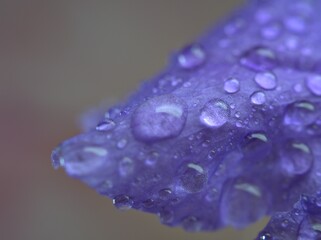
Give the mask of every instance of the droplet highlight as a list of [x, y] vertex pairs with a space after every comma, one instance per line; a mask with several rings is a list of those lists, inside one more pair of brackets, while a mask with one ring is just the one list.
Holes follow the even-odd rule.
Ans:
[[255, 76], [255, 82], [262, 88], [266, 90], [272, 90], [276, 88], [277, 84], [277, 79], [275, 75], [273, 73], [269, 72], [260, 72], [262, 73], [257, 73]]
[[178, 62], [181, 68], [189, 70], [189, 69], [193, 69], [198, 67], [202, 65], [205, 61], [206, 59], [206, 55], [204, 50], [201, 46], [197, 44], [193, 44], [186, 47], [182, 50], [178, 56]]
[[255, 105], [262, 105], [266, 103], [266, 97], [265, 93], [264, 93], [260, 91], [256, 91], [258, 92], [254, 92], [250, 97], [251, 103]]
[[240, 89], [240, 84], [239, 80], [235, 79], [236, 78], [232, 78], [227, 80], [224, 82], [224, 88], [225, 92], [230, 93], [228, 94], [233, 94], [238, 92]]
[[120, 210], [128, 210], [132, 208], [133, 207], [133, 203], [134, 203], [132, 199], [129, 196], [125, 195], [121, 194], [123, 195], [119, 195], [114, 198], [113, 201], [114, 206]]
[[206, 103], [202, 109], [201, 108], [200, 118], [200, 122], [205, 126], [211, 128], [218, 128], [222, 126], [229, 120], [230, 114], [230, 108], [228, 104], [223, 101], [219, 99], [213, 99]]
[[314, 76], [308, 77], [306, 81], [306, 85], [310, 92], [315, 95], [317, 96], [321, 96], [321, 75], [316, 75]]
[[182, 188], [188, 192], [193, 193], [195, 193], [200, 191], [203, 189], [207, 182], [207, 174], [203, 168], [203, 167], [197, 164], [193, 163], [189, 163], [181, 169], [180, 181]]
[[240, 59], [240, 64], [245, 67], [251, 70], [256, 71], [266, 71], [271, 70], [276, 67], [277, 63], [276, 55], [275, 54], [271, 49], [264, 47], [257, 47], [251, 49], [243, 54]]

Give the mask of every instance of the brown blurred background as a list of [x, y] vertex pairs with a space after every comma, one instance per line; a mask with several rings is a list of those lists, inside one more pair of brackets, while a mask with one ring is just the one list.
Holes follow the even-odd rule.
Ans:
[[54, 146], [60, 141], [78, 133], [77, 118], [82, 112], [106, 99], [111, 102], [124, 97], [136, 88], [141, 80], [146, 79], [158, 72], [166, 63], [169, 53], [190, 42], [221, 17], [225, 15], [242, 2], [241, 0], [226, 0], [222, 1], [204, 0], [185, 1], [175, 0], [154, 1], [138, 0], [73, 1], [69, 0], [0, 0], [0, 108], [1, 112], [0, 125], [1, 132], [0, 139], [1, 148], [0, 183], [1, 194], [0, 203], [0, 240], [43, 240], [60, 239], [64, 240], [137, 239], [231, 240], [253, 239], [262, 222], [245, 231], [224, 230], [214, 233], [204, 233], [192, 234], [162, 226], [154, 216], [134, 211], [123, 213], [114, 209], [110, 200], [99, 195], [79, 182], [69, 178], [61, 171], [54, 171], [50, 164], [50, 153]]

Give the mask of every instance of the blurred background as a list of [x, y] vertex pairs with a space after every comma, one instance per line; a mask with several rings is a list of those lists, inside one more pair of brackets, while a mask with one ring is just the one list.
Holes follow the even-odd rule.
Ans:
[[136, 88], [141, 80], [147, 79], [161, 70], [166, 63], [169, 54], [191, 41], [219, 19], [241, 4], [242, 0], [226, 0], [222, 1], [204, 0], [185, 1], [175, 0], [154, 1], [148, 0], [106, 0], [102, 1], [60, 0], [0, 0], [0, 111], [1, 146], [0, 179], [0, 240], [42, 240], [61, 239], [65, 240], [136, 239], [232, 240], [253, 239], [263, 222], [256, 224], [245, 231], [225, 230], [214, 233], [186, 233], [180, 229], [172, 229], [161, 225], [155, 216], [134, 211], [124, 212], [117, 211], [110, 200], [99, 195], [79, 182], [67, 177], [62, 170], [54, 171], [50, 163], [50, 151], [61, 141], [78, 133], [78, 116], [90, 107], [99, 105], [105, 99], [111, 103], [123, 98]]

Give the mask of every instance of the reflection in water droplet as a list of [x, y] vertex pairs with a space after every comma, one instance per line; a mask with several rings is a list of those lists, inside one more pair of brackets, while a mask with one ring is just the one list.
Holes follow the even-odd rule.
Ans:
[[206, 59], [206, 55], [204, 50], [200, 45], [194, 44], [184, 48], [180, 53], [178, 57], [178, 62], [181, 67], [185, 69], [193, 69], [197, 67], [198, 67], [204, 63]]
[[307, 88], [308, 88], [311, 93], [317, 96], [321, 96], [321, 75], [316, 75], [314, 76], [308, 77], [306, 81]]
[[315, 106], [311, 103], [307, 101], [300, 101], [289, 105], [286, 107], [285, 114], [283, 120], [284, 125], [285, 125], [296, 131], [300, 131], [306, 126], [313, 123], [315, 120], [317, 116], [316, 115]]
[[254, 71], [265, 71], [272, 70], [277, 64], [277, 62], [275, 54], [272, 50], [264, 47], [257, 47], [251, 49], [243, 54], [240, 59], [240, 63], [241, 65]]
[[266, 101], [266, 97], [265, 93], [264, 93], [260, 91], [256, 91], [258, 92], [254, 92], [250, 97], [251, 102], [255, 105], [263, 105]]
[[281, 166], [284, 172], [288, 175], [292, 176], [305, 174], [312, 167], [313, 161], [313, 156], [309, 147], [305, 144], [300, 142], [292, 141], [293, 142], [289, 142], [281, 152]]
[[266, 90], [271, 90], [276, 88], [277, 84], [276, 76], [272, 73], [268, 72], [264, 72], [256, 74], [255, 78], [255, 82], [262, 88]]
[[151, 142], [178, 136], [182, 131], [186, 121], [187, 113], [187, 106], [185, 102], [175, 96], [171, 95], [163, 95], [151, 99], [145, 102], [137, 108], [133, 115], [131, 123], [132, 131], [135, 137], [139, 140], [145, 142], [152, 143]]
[[129, 196], [125, 195], [122, 194], [117, 196], [113, 199], [113, 203], [115, 207], [121, 210], [128, 210], [132, 208], [133, 207], [133, 203], [134, 203], [132, 199]]
[[231, 94], [236, 93], [240, 90], [240, 84], [238, 80], [234, 78], [232, 78], [225, 81], [224, 85], [224, 89], [226, 92]]
[[181, 176], [180, 177], [180, 182], [183, 188], [188, 192], [193, 193], [201, 191], [203, 189], [207, 182], [207, 174], [203, 168], [199, 165], [192, 163], [190, 163], [183, 167]]
[[223, 101], [218, 99], [213, 99], [206, 103], [204, 107], [201, 110], [200, 116], [200, 120], [203, 125], [207, 127], [213, 128], [217, 128], [222, 126], [228, 121], [230, 114], [230, 106]]

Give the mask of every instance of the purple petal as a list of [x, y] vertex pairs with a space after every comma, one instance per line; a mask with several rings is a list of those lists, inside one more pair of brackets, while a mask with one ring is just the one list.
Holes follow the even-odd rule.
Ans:
[[[207, 231], [229, 226], [243, 228], [265, 216], [288, 210], [299, 198], [301, 194], [312, 194], [320, 188], [321, 122], [321, 101], [320, 96], [321, 82], [320, 19], [321, 1], [310, 1], [271, 0], [267, 1], [250, 1], [248, 5], [234, 14], [231, 18], [179, 52], [162, 73], [144, 84], [127, 101], [112, 108], [106, 113], [95, 114], [92, 121], [87, 120], [87, 132], [63, 142], [52, 154], [53, 165], [63, 167], [68, 175], [79, 179], [100, 193], [114, 199], [115, 206], [123, 210], [132, 208], [156, 214], [160, 217], [162, 223], [171, 226], [181, 226], [189, 231]], [[309, 219], [304, 219], [301, 226], [311, 226]], [[93, 121], [97, 124], [96, 128], [92, 126]]]

